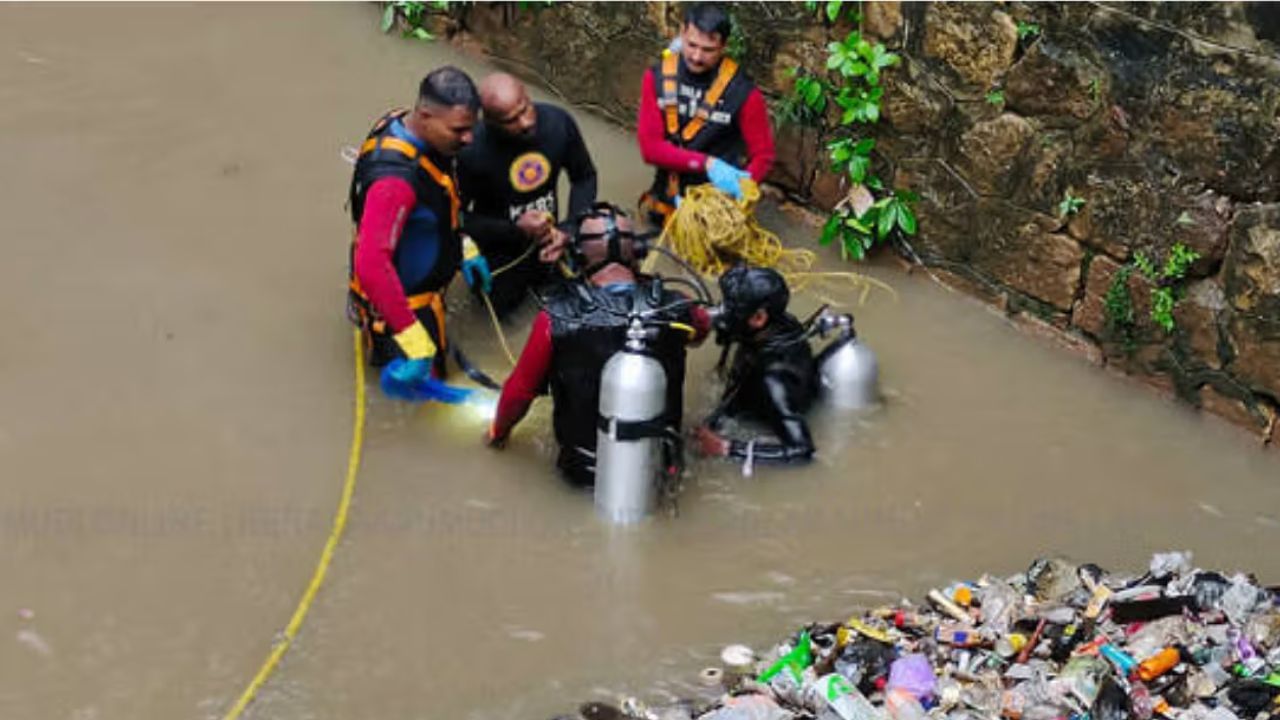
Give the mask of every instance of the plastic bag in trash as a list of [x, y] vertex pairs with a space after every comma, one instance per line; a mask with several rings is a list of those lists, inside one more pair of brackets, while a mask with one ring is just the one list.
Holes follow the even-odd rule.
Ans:
[[893, 662], [890, 668], [889, 677], [886, 689], [891, 691], [897, 689], [904, 690], [919, 700], [924, 701], [934, 697], [936, 688], [936, 677], [929, 661], [924, 655], [916, 654], [902, 656]]
[[1128, 720], [1130, 709], [1130, 704], [1128, 696], [1125, 692], [1114, 680], [1107, 678], [1101, 687], [1097, 697], [1090, 710], [1091, 720]]
[[1232, 704], [1247, 717], [1253, 717], [1273, 704], [1277, 695], [1280, 695], [1280, 688], [1271, 686], [1263, 682], [1252, 680], [1242, 680], [1234, 683], [1228, 688], [1227, 695]]
[[1012, 623], [1019, 619], [1023, 603], [1023, 595], [1006, 582], [993, 579], [987, 587], [981, 589], [978, 599], [982, 614], [982, 628], [997, 635], [1007, 633]]
[[764, 695], [756, 694], [745, 694], [731, 697], [725, 700], [721, 707], [709, 713], [702, 715], [700, 720], [792, 720], [794, 714], [782, 708], [770, 698]]
[[1223, 593], [1219, 605], [1233, 625], [1241, 625], [1246, 622], [1258, 604], [1266, 599], [1266, 593], [1257, 587], [1244, 575], [1238, 574], [1231, 578], [1231, 586]]
[[1077, 565], [1061, 558], [1040, 558], [1033, 562], [1026, 573], [1030, 590], [1039, 601], [1059, 602], [1081, 587]]
[[835, 661], [835, 670], [847, 679], [864, 693], [869, 693], [875, 690], [875, 683], [877, 679], [885, 677], [897, 655], [893, 646], [867, 639], [859, 639], [851, 642], [845, 646]]
[[1188, 551], [1157, 553], [1152, 556], [1149, 567], [1149, 572], [1154, 579], [1162, 579], [1184, 575], [1192, 570], [1192, 554]]

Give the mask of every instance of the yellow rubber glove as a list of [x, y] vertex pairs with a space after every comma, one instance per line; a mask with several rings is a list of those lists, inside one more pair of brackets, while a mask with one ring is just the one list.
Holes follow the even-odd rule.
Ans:
[[437, 347], [421, 322], [416, 320], [413, 324], [404, 330], [394, 335], [394, 339], [409, 360], [423, 360], [433, 358], [437, 351]]
[[462, 259], [461, 267], [465, 280], [469, 286], [474, 287], [479, 283], [480, 289], [487, 293], [491, 292], [492, 286], [492, 279], [487, 260], [480, 252], [473, 240], [468, 236], [463, 236], [462, 247]]

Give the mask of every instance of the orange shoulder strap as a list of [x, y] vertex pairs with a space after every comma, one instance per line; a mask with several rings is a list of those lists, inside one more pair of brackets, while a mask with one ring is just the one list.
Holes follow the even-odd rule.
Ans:
[[437, 167], [424, 155], [418, 159], [419, 164], [431, 176], [433, 180], [445, 190], [450, 199], [451, 227], [456, 230], [459, 226], [461, 201], [452, 178]]
[[706, 94], [695, 115], [683, 129], [682, 137], [685, 142], [691, 141], [703, 128], [712, 111], [723, 95], [726, 89], [736, 74], [739, 66], [732, 58], [724, 57], [721, 62], [717, 76]]
[[678, 55], [668, 49], [663, 51], [661, 70], [662, 70], [662, 78], [661, 99], [664, 105], [666, 130], [669, 135], [675, 136], [679, 131], [679, 125], [678, 108], [679, 104], [678, 91]]

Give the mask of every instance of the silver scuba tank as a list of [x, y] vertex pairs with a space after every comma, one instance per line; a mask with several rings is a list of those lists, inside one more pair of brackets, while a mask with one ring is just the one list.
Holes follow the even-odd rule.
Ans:
[[637, 318], [628, 329], [626, 345], [609, 359], [603, 368], [600, 386], [599, 413], [597, 437], [594, 501], [598, 514], [611, 524], [626, 524], [642, 520], [654, 506], [657, 479], [661, 469], [661, 439], [653, 429], [660, 423], [665, 410], [667, 377], [661, 363], [645, 352], [646, 331]]
[[819, 372], [823, 401], [833, 408], [845, 410], [871, 407], [879, 401], [878, 372], [878, 361], [873, 351], [859, 340], [854, 330], [852, 316], [846, 314], [837, 316], [825, 315], [819, 321], [822, 334], [834, 329], [838, 330], [838, 336], [818, 356]]

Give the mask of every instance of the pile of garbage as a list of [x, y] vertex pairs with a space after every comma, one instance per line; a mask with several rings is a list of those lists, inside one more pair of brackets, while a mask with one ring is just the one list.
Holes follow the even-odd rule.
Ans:
[[1010, 578], [988, 577], [929, 591], [926, 606], [902, 603], [861, 612], [843, 622], [809, 625], [761, 655], [741, 644], [724, 648], [720, 665], [702, 671], [704, 685], [715, 688], [714, 698], [652, 709], [630, 698], [619, 709], [593, 702], [579, 712], [589, 720], [603, 720], [609, 716], [669, 720], [898, 720], [1005, 718], [1012, 720], [1171, 718], [1179, 720], [1280, 720], [1280, 588], [1263, 588], [1250, 576], [1195, 569], [1189, 553], [1155, 554], [1146, 573], [1126, 576], [1056, 558], [1036, 560], [1026, 572]]

